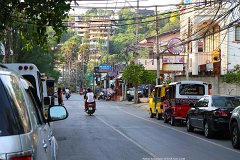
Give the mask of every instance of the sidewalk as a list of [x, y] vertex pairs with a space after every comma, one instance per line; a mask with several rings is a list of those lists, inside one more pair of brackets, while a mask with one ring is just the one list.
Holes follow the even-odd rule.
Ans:
[[145, 110], [147, 110], [148, 106], [148, 103], [144, 102], [144, 103], [133, 104], [135, 103], [132, 101], [131, 102], [127, 101], [120, 101], [116, 103], [122, 104], [126, 106], [132, 106], [144, 109]]

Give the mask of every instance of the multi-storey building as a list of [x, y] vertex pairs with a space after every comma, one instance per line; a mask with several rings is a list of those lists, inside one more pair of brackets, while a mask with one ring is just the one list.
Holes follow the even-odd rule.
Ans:
[[238, 62], [240, 42], [240, 26], [232, 24], [232, 22], [239, 18], [237, 15], [233, 15], [234, 12], [229, 9], [233, 8], [236, 4], [230, 1], [214, 0], [188, 0], [186, 4], [184, 4], [182, 12], [180, 16], [180, 35], [181, 39], [185, 42], [185, 50], [189, 55], [189, 62], [190, 72], [194, 75], [204, 74], [223, 75], [235, 68], [233, 67], [240, 63]]

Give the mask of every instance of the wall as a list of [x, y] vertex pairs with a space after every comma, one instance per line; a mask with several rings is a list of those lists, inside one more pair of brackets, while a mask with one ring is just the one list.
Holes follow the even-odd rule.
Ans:
[[[190, 75], [189, 80], [201, 81], [205, 82], [209, 84], [212, 84], [212, 89], [211, 93], [214, 94], [232, 95], [235, 95], [240, 96], [240, 85], [234, 84], [230, 84], [223, 82], [223, 76], [205, 76], [191, 76]], [[186, 77], [184, 76], [175, 76], [174, 81], [179, 81], [186, 80]]]

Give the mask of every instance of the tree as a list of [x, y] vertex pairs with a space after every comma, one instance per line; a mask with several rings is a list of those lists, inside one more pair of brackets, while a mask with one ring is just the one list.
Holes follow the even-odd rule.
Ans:
[[144, 82], [144, 78], [145, 74], [144, 76], [145, 71], [144, 66], [139, 64], [129, 64], [131, 65], [127, 66], [123, 73], [122, 77], [126, 80], [134, 86], [134, 103], [138, 103], [138, 85]]
[[229, 83], [233, 83], [240, 84], [240, 65], [235, 65], [233, 70], [228, 72], [224, 77], [224, 82]]
[[48, 35], [47, 30], [48, 26], [52, 26], [58, 41], [60, 40], [61, 34], [67, 29], [64, 25], [63, 21], [67, 16], [68, 11], [72, 8], [69, 7], [72, 0], [67, 1], [63, 0], [54, 1], [44, 0], [35, 1], [37, 0], [25, 0], [24, 2], [13, 0], [6, 0], [1, 2], [0, 23], [0, 38], [5, 46], [6, 53], [2, 62], [6, 63], [9, 61], [10, 49], [12, 47], [15, 54], [16, 52], [15, 47], [17, 43], [16, 41], [16, 37], [20, 37], [24, 42], [25, 48], [29, 50], [33, 49], [34, 44], [36, 46], [45, 47], [47, 40]]

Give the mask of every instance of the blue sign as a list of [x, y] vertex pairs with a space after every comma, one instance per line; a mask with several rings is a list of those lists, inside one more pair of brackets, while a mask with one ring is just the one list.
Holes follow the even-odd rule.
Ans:
[[184, 4], [189, 4], [190, 2], [190, 0], [184, 0]]
[[99, 68], [99, 72], [111, 72], [113, 69], [111, 65], [100, 65]]

